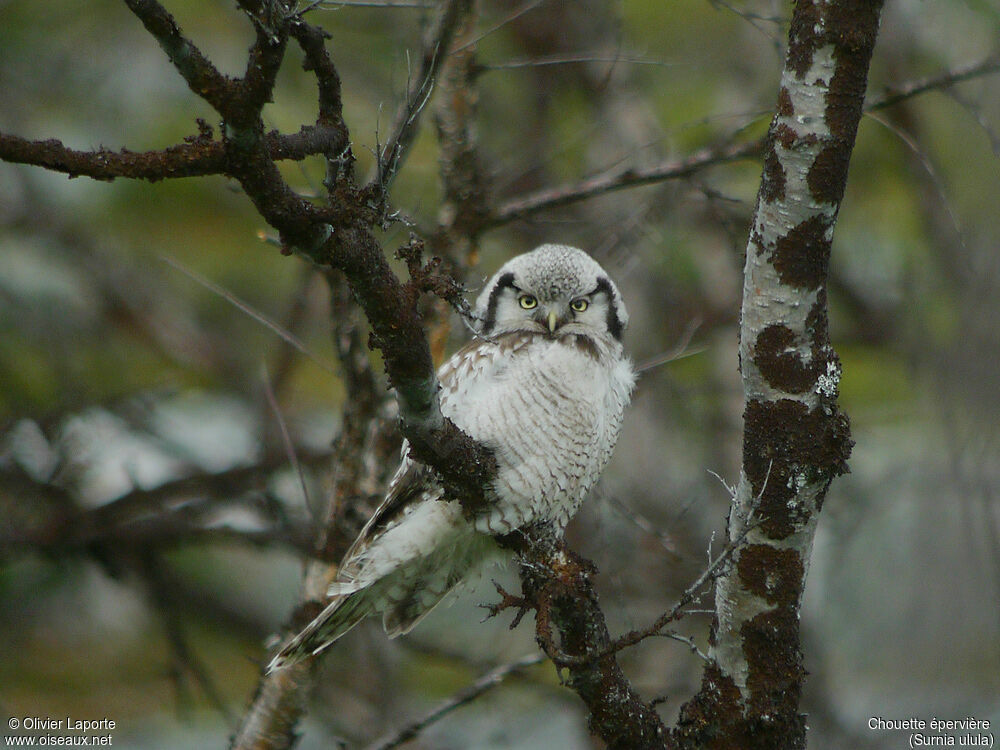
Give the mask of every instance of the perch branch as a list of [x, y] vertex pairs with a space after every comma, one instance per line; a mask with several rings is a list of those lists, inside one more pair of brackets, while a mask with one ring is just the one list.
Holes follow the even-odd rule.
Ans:
[[504, 601], [493, 612], [513, 606], [521, 613], [528, 607], [536, 611], [536, 641], [557, 667], [568, 669], [566, 683], [585, 703], [590, 713], [589, 728], [606, 743], [609, 748], [672, 748], [666, 728], [652, 704], [645, 702], [633, 689], [612, 652], [606, 651], [612, 640], [591, 579], [596, 570], [591, 563], [575, 555], [560, 538], [554, 537], [546, 528], [531, 528], [510, 534], [501, 542], [516, 552], [520, 559], [522, 597], [504, 596]]

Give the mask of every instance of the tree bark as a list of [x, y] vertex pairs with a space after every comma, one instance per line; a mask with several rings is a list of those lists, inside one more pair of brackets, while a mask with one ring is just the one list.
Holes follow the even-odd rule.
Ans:
[[799, 612], [819, 512], [832, 479], [845, 472], [852, 444], [848, 420], [836, 405], [841, 366], [829, 340], [826, 286], [834, 226], [846, 184], [848, 166], [862, 110], [869, 65], [879, 26], [881, 0], [800, 0], [795, 4], [777, 109], [767, 136], [762, 182], [746, 253], [740, 339], [740, 363], [745, 399], [742, 471], [727, 525], [730, 540], [746, 532], [746, 542], [735, 552], [731, 566], [717, 580], [709, 665], [704, 672], [701, 691], [683, 707], [676, 735], [683, 746], [704, 748], [805, 747], [806, 725], [798, 707], [805, 673], [800, 645]]

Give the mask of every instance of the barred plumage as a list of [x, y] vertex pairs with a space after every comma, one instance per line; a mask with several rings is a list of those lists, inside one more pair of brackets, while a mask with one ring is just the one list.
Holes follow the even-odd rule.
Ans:
[[345, 556], [327, 606], [304, 630], [286, 642], [271, 664], [272, 669], [323, 650], [368, 615], [381, 615], [390, 638], [408, 632], [475, 568], [502, 554], [493, 537], [542, 520], [562, 530], [605, 467], [616, 442], [635, 378], [631, 363], [623, 352], [621, 337], [629, 319], [619, 292], [600, 265], [582, 250], [560, 245], [545, 245], [509, 261], [491, 278], [476, 304], [477, 338], [454, 354], [439, 370], [442, 412], [464, 431], [494, 451], [498, 467], [490, 506], [475, 519], [466, 519], [458, 502], [445, 496], [432, 471], [410, 458], [404, 442], [403, 458], [384, 501]]

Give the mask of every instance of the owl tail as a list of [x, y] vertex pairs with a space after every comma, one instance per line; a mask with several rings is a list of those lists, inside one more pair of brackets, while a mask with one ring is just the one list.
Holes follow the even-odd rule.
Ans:
[[320, 653], [349, 631], [363, 619], [374, 612], [367, 590], [355, 588], [351, 590], [338, 592], [321, 612], [303, 629], [284, 643], [267, 668], [268, 673]]
[[391, 526], [374, 536], [370, 542], [348, 553], [340, 571], [343, 579], [333, 582], [328, 591], [329, 603], [304, 629], [286, 642], [268, 667], [270, 671], [320, 653], [369, 615], [381, 615], [385, 630], [391, 638], [407, 633], [444, 599], [447, 594], [466, 577], [472, 568], [477, 568], [500, 553], [492, 537], [477, 532], [464, 520], [459, 504], [434, 501], [419, 504], [410, 511], [405, 521]]
[[452, 575], [444, 582], [436, 581], [437, 586], [427, 585], [428, 581], [424, 579], [409, 582], [407, 586], [393, 585], [391, 598], [387, 597], [382, 585], [360, 587], [350, 583], [333, 583], [330, 592], [334, 596], [328, 605], [302, 630], [284, 643], [267, 668], [268, 673], [322, 652], [354, 627], [363, 619], [374, 614], [382, 614], [383, 626], [390, 639], [406, 634], [434, 609], [461, 580], [461, 575]]

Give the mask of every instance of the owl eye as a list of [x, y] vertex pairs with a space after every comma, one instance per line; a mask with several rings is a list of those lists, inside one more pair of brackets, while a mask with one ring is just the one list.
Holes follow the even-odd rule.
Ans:
[[522, 308], [528, 310], [536, 308], [538, 304], [537, 298], [529, 294], [526, 294], [519, 297], [519, 303]]
[[570, 305], [572, 310], [576, 312], [582, 312], [586, 310], [589, 306], [589, 301], [585, 298], [579, 298], [572, 300]]

